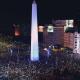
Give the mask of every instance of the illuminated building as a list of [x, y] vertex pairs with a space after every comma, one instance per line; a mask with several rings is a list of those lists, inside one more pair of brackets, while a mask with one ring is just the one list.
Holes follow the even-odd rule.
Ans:
[[50, 24], [47, 28], [47, 32], [53, 32], [54, 27], [51, 25]]
[[[45, 47], [49, 47], [51, 45], [55, 46], [53, 45], [59, 45], [73, 49], [74, 47], [74, 33], [70, 31], [71, 32], [66, 32], [67, 29], [70, 28], [72, 30], [74, 26], [74, 20], [54, 20], [53, 24], [51, 24], [43, 26], [39, 26], [38, 32], [41, 33], [41, 34], [43, 38], [40, 39], [43, 39], [43, 44]], [[64, 30], [65, 29], [65, 32]]]
[[43, 44], [43, 39], [45, 38], [43, 38], [44, 26], [40, 25], [38, 27], [38, 34], [39, 38], [38, 36], [39, 44], [39, 46]]
[[38, 40], [38, 31], [37, 18], [37, 5], [35, 1], [36, 0], [34, 0], [32, 4], [32, 16], [31, 29], [31, 61], [38, 61], [39, 59], [39, 53]]
[[73, 20], [54, 20], [53, 22], [54, 26], [52, 27], [49, 25], [45, 26], [43, 34], [44, 38], [43, 36], [45, 45], [47, 47], [51, 45], [57, 45], [57, 44], [61, 45], [65, 47], [68, 47], [73, 49], [74, 45], [74, 33], [70, 32], [68, 32], [64, 31], [64, 30], [66, 26], [66, 30], [69, 26], [71, 29], [74, 27], [73, 22]]
[[48, 35], [47, 28], [48, 27], [44, 26], [43, 38], [43, 43], [44, 47], [47, 47], [48, 45], [48, 41], [47, 38], [48, 40]]
[[[67, 47], [73, 49], [74, 48], [74, 33], [72, 32], [72, 30], [74, 26], [74, 20], [66, 20], [66, 25], [64, 26], [64, 47]], [[68, 32], [66, 32], [68, 30]], [[69, 30], [70, 30], [70, 31]]]
[[64, 46], [64, 32], [65, 20], [56, 20], [54, 21], [53, 22], [54, 26], [55, 24], [54, 33], [54, 39], [55, 37], [54, 41], [55, 39], [54, 45], [58, 44], [62, 46]]
[[62, 45], [63, 47], [64, 41], [63, 43], [64, 34], [64, 30], [63, 32], [64, 28], [61, 24], [60, 26], [55, 26], [54, 31], [54, 38], [53, 36], [54, 45]]
[[74, 46], [74, 33], [67, 32], [69, 33], [64, 32], [64, 47], [72, 48], [73, 50]]
[[75, 53], [79, 53], [80, 55], [80, 33], [76, 32], [74, 34], [74, 48], [73, 52]]
[[68, 20], [68, 27], [69, 27], [73, 28], [74, 26], [74, 20]]
[[48, 45], [46, 46], [51, 46], [49, 45], [53, 44], [54, 40], [53, 42], [53, 36], [54, 26], [50, 24], [50, 25], [47, 26], [47, 36], [46, 40], [47, 38], [47, 43]]
[[58, 24], [54, 25], [56, 26], [50, 25], [45, 26], [43, 35], [44, 37], [44, 42], [46, 47], [49, 47], [51, 45], [58, 45], [56, 44], [63, 45], [64, 43], [64, 26], [65, 25], [61, 24], [56, 25]]
[[66, 25], [64, 27], [64, 31], [65, 33], [66, 29], [70, 27], [71, 28], [75, 27], [74, 26], [74, 20], [64, 20], [66, 21]]

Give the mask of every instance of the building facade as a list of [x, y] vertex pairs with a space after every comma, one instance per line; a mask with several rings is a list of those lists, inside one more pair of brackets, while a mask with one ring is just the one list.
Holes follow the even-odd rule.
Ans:
[[[44, 37], [43, 38], [44, 38], [44, 43], [46, 47], [49, 47], [50, 45], [61, 45], [64, 46], [64, 25], [65, 25], [65, 21], [62, 20], [60, 21], [60, 20], [55, 20], [54, 23], [52, 25], [46, 25], [44, 29], [43, 35]], [[54, 25], [53, 25], [54, 24]], [[52, 27], [51, 27], [52, 26]]]
[[[73, 29], [73, 24], [72, 26], [73, 21], [71, 19], [70, 23], [67, 19], [67, 21], [66, 20], [55, 20], [53, 21], [54, 27], [53, 25], [53, 30], [54, 31], [50, 32], [47, 30], [49, 25], [45, 26], [44, 27], [43, 36], [44, 42], [43, 42], [45, 45], [47, 47], [51, 45], [57, 45], [58, 44], [65, 47], [72, 48], [73, 50], [74, 46], [74, 33], [68, 32], [63, 31], [68, 27], [72, 27]], [[70, 24], [68, 26], [68, 23]], [[67, 22], [68, 22], [67, 24], [66, 22]], [[71, 22], [72, 22], [72, 23], [71, 24]]]
[[73, 52], [75, 53], [79, 53], [80, 55], [80, 33], [76, 32], [74, 34], [74, 48]]
[[73, 49], [74, 47], [74, 33], [67, 32], [69, 33], [64, 32], [64, 47], [67, 47]]

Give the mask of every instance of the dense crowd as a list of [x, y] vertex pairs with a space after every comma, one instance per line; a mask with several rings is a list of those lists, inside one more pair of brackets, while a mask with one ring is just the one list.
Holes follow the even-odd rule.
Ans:
[[26, 57], [27, 59], [24, 59], [22, 62], [21, 58], [17, 63], [17, 61], [11, 60], [9, 59], [7, 62], [5, 58], [4, 62], [0, 60], [0, 80], [80, 80], [80, 59], [79, 57], [80, 55], [76, 53], [76, 54], [71, 53], [73, 54], [58, 53], [54, 54], [56, 53], [52, 54], [51, 52], [51, 55], [47, 56], [48, 55], [40, 55], [40, 60], [37, 62], [31, 62], [30, 59], [27, 58], [28, 56]]

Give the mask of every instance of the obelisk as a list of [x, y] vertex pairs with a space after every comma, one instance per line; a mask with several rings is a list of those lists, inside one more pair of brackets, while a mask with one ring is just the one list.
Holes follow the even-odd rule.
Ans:
[[34, 0], [32, 4], [32, 15], [31, 28], [31, 61], [38, 61], [39, 59], [39, 51], [38, 38], [38, 28], [37, 15], [37, 5], [35, 1], [36, 0]]

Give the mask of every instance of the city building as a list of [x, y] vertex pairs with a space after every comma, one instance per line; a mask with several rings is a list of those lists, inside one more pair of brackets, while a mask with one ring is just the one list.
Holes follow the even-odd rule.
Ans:
[[39, 46], [43, 46], [43, 45], [44, 41], [43, 43], [44, 39], [43, 34], [44, 30], [44, 26], [43, 25], [39, 25], [38, 28], [38, 34]]
[[64, 47], [67, 47], [73, 49], [74, 47], [74, 32], [72, 32], [72, 31], [74, 27], [74, 20], [64, 20], [66, 21], [66, 25], [64, 27]]
[[[43, 34], [42, 33], [43, 38], [41, 39], [43, 39], [43, 43], [45, 47], [47, 47], [51, 45], [59, 45], [73, 49], [74, 47], [74, 32], [71, 32], [74, 26], [73, 24], [73, 20], [55, 20], [54, 19], [53, 24], [43, 26], [44, 28], [41, 27], [41, 30]], [[66, 31], [69, 27], [70, 28], [70, 32], [68, 31], [67, 33]]]
[[75, 53], [79, 53], [80, 55], [80, 33], [76, 32], [74, 34], [74, 48], [73, 52]]
[[59, 45], [64, 46], [64, 31], [65, 21], [63, 20], [54, 20], [52, 25], [50, 24], [51, 25], [46, 25], [44, 29], [43, 35], [44, 37], [44, 43], [46, 47], [50, 46], [51, 45]]
[[73, 49], [74, 47], [74, 33], [67, 32], [69, 33], [64, 32], [64, 47], [67, 47]]

